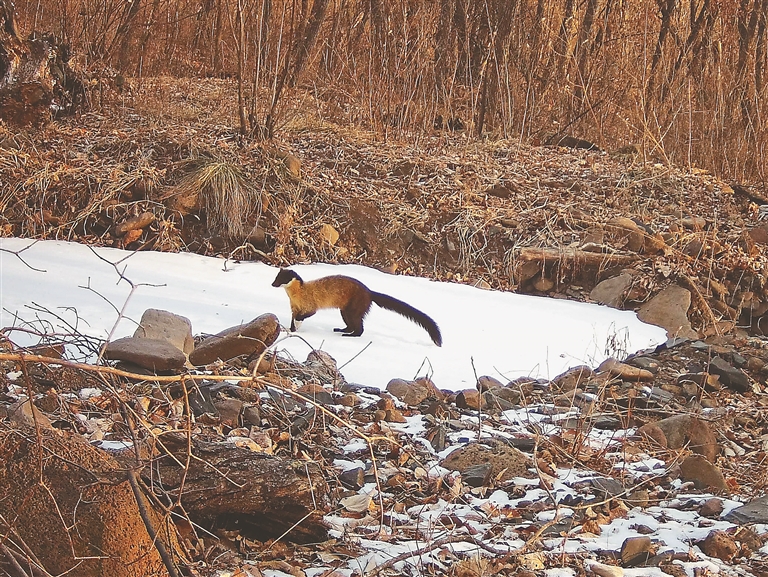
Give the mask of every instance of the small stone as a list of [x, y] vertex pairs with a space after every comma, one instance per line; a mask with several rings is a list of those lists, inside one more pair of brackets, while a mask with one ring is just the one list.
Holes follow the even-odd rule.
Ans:
[[626, 294], [632, 283], [632, 275], [624, 273], [602, 281], [595, 286], [590, 293], [590, 299], [598, 303], [619, 309], [623, 306]]
[[244, 403], [238, 399], [222, 398], [214, 401], [214, 405], [220, 417], [220, 422], [232, 428], [239, 426], [240, 419], [240, 415], [243, 409]]
[[755, 243], [759, 244], [764, 245], [768, 244], [768, 223], [760, 226], [753, 228], [747, 232], [749, 236]]
[[635, 507], [644, 508], [648, 506], [650, 500], [650, 496], [648, 490], [644, 489], [638, 489], [633, 491], [627, 496], [626, 501], [629, 506]]
[[164, 372], [180, 370], [186, 364], [186, 355], [177, 347], [164, 340], [145, 338], [126, 337], [108, 343], [104, 355], [108, 360], [116, 360], [129, 362], [151, 371], [158, 372]]
[[623, 577], [624, 573], [623, 569], [621, 567], [594, 562], [593, 562], [588, 565], [588, 570], [600, 577]]
[[[504, 397], [507, 396], [506, 390], [514, 394], [514, 391], [512, 391], [503, 387], [497, 387], [482, 394], [482, 406], [483, 410], [487, 410], [504, 411], [514, 409], [516, 406], [515, 402], [511, 402]], [[496, 395], [497, 391], [503, 394], [504, 396]]]
[[500, 387], [496, 387], [487, 392], [491, 393], [495, 397], [502, 399], [514, 405], [519, 403], [522, 395], [518, 389], [507, 386], [502, 386]]
[[484, 392], [497, 387], [503, 387], [503, 384], [497, 379], [491, 376], [484, 375], [478, 378], [477, 382], [476, 387], [479, 391]]
[[627, 364], [643, 369], [647, 370], [655, 374], [659, 371], [660, 366], [658, 360], [647, 356], [639, 355], [630, 357], [624, 361]]
[[325, 351], [319, 350], [313, 350], [308, 355], [304, 365], [307, 369], [309, 369], [320, 377], [324, 377], [333, 383], [339, 382], [344, 383], [344, 378], [338, 370], [336, 360], [329, 354]]
[[331, 405], [335, 404], [335, 400], [330, 392], [325, 389], [321, 386], [313, 383], [309, 383], [300, 387], [297, 391], [298, 393], [315, 402], [325, 405]]
[[683, 566], [679, 564], [667, 563], [659, 564], [659, 568], [665, 573], [674, 577], [688, 577], [688, 574]]
[[409, 406], [416, 406], [428, 398], [429, 394], [429, 389], [423, 384], [396, 378], [389, 381], [386, 387], [387, 392], [388, 392]]
[[600, 364], [597, 369], [597, 373], [606, 372], [625, 381], [634, 382], [648, 382], [653, 380], [654, 376], [652, 372], [623, 363], [612, 358], [608, 358]]
[[464, 469], [461, 473], [462, 477], [462, 481], [471, 487], [475, 487], [488, 486], [491, 480], [492, 466], [490, 463], [479, 463], [481, 464], [472, 465]]
[[242, 412], [242, 420], [244, 425], [250, 425], [254, 427], [261, 427], [261, 416], [260, 409], [257, 405], [252, 405], [244, 408]]
[[386, 410], [384, 420], [388, 422], [403, 423], [407, 422], [404, 416], [398, 409], [393, 408]]
[[485, 189], [481, 194], [492, 196], [499, 198], [508, 198], [514, 194], [513, 188], [502, 184], [498, 184], [491, 187]]
[[460, 408], [476, 410], [480, 410], [480, 407], [482, 399], [479, 391], [475, 389], [467, 389], [458, 393], [456, 399], [456, 405]]
[[632, 219], [624, 217], [616, 217], [609, 220], [605, 226], [605, 230], [615, 245], [619, 248], [625, 248], [634, 252], [640, 252], [644, 246], [645, 231], [635, 222]]
[[533, 285], [536, 290], [543, 293], [548, 292], [554, 288], [555, 284], [552, 280], [544, 276], [540, 276], [539, 278], [535, 280]]
[[655, 448], [662, 449], [668, 448], [668, 443], [663, 431], [654, 423], [647, 423], [639, 428], [637, 431], [638, 436]]
[[474, 442], [454, 451], [441, 462], [441, 466], [447, 469], [462, 472], [475, 465], [489, 463], [492, 467], [491, 477], [495, 478], [501, 475], [501, 481], [507, 481], [517, 477], [530, 478], [534, 476], [528, 469], [533, 466], [528, 456], [517, 449], [499, 441], [490, 441], [482, 443]]
[[719, 468], [700, 455], [691, 455], [680, 464], [681, 478], [688, 481], [693, 481], [695, 487], [699, 489], [716, 489], [728, 492], [728, 488], [723, 475]]
[[356, 468], [350, 469], [343, 472], [338, 476], [342, 484], [347, 487], [355, 490], [360, 489], [364, 483], [364, 470], [361, 466]]
[[132, 231], [140, 231], [154, 222], [156, 217], [152, 212], [145, 212], [139, 215], [129, 218], [123, 221], [115, 227], [114, 232], [115, 236], [121, 237]]
[[739, 550], [738, 546], [730, 535], [724, 531], [720, 530], [713, 530], [708, 534], [701, 547], [703, 552], [708, 556], [717, 558], [726, 561], [732, 560]]
[[649, 536], [641, 536], [639, 537], [631, 537], [624, 540], [620, 552], [621, 561], [624, 567], [633, 567], [645, 564], [652, 554], [653, 544]]
[[685, 228], [689, 230], [698, 231], [704, 230], [706, 226], [707, 222], [705, 218], [701, 217], [691, 216], [687, 216], [682, 218], [681, 225]]
[[[702, 455], [710, 462], [714, 461], [718, 451], [718, 444], [714, 433], [706, 422], [691, 415], [675, 415], [654, 423], [664, 434], [669, 449], [680, 449], [687, 445], [693, 452]], [[642, 432], [642, 428], [637, 432]]]
[[335, 245], [339, 238], [339, 233], [334, 227], [329, 224], [322, 224], [320, 231], [320, 236], [321, 240], [327, 243], [331, 246]]
[[285, 170], [294, 178], [301, 178], [301, 161], [298, 156], [296, 156], [288, 152], [289, 153], [282, 153], [283, 166], [285, 166]]
[[747, 392], [751, 390], [751, 385], [747, 376], [741, 369], [732, 366], [718, 355], [710, 362], [709, 371], [719, 376], [722, 384], [738, 392]]
[[363, 403], [360, 397], [354, 393], [346, 393], [341, 397], [336, 399], [336, 404], [347, 407], [354, 407], [358, 406]]
[[553, 379], [551, 383], [552, 390], [560, 392], [567, 392], [581, 387], [585, 382], [591, 378], [594, 374], [591, 368], [585, 365], [581, 365], [570, 369]]
[[723, 501], [718, 498], [710, 498], [703, 503], [701, 507], [699, 512], [701, 516], [712, 518], [717, 518], [721, 515], [724, 508]]

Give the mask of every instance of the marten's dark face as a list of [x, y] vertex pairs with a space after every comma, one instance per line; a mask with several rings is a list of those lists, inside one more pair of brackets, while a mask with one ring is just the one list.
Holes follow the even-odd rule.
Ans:
[[288, 284], [293, 280], [298, 280], [301, 284], [301, 279], [298, 274], [293, 271], [286, 269], [280, 269], [275, 279], [272, 284], [273, 287], [279, 287], [284, 286]]

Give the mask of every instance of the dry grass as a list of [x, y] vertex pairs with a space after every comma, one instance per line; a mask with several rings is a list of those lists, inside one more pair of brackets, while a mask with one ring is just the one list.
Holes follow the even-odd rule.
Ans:
[[254, 216], [257, 222], [262, 212], [262, 200], [260, 192], [249, 183], [241, 167], [230, 162], [212, 158], [200, 157], [183, 162], [181, 168], [186, 174], [176, 186], [171, 189], [165, 198], [178, 199], [200, 205], [205, 211], [208, 228], [213, 234], [219, 234], [231, 239], [242, 239], [255, 228], [256, 224], [248, 224]]

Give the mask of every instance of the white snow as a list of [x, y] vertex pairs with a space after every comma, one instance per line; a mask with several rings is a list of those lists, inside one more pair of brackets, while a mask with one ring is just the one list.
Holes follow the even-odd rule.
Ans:
[[[311, 347], [324, 349], [335, 358], [347, 380], [383, 388], [391, 377], [410, 378], [429, 374], [440, 388], [455, 390], [474, 387], [476, 376], [487, 374], [505, 381], [521, 376], [551, 378], [580, 363], [595, 366], [609, 356], [620, 356], [666, 341], [663, 329], [640, 322], [634, 313], [596, 305], [478, 289], [469, 286], [387, 274], [363, 266], [318, 264], [293, 267], [306, 281], [333, 273], [356, 277], [373, 290], [404, 300], [434, 318], [442, 330], [444, 345], [438, 349], [422, 328], [391, 312], [372, 306], [361, 338], [348, 338], [332, 331], [343, 324], [338, 311], [322, 311], [304, 322], [295, 337], [282, 339], [277, 348], [303, 362]], [[259, 263], [234, 261], [183, 253], [131, 252], [107, 248], [92, 249], [77, 243], [3, 238], [0, 245], [0, 327], [13, 325], [69, 333], [75, 327], [80, 333], [105, 339], [132, 335], [145, 308], [161, 308], [190, 318], [195, 333], [215, 333], [268, 312], [276, 313], [285, 327], [290, 323], [289, 301], [283, 290], [270, 286], [278, 269]], [[35, 342], [29, 334], [14, 331], [10, 337], [20, 345]], [[134, 292], [111, 263], [136, 286]], [[125, 317], [115, 326], [119, 310], [125, 308]], [[24, 249], [18, 256], [9, 252]]]

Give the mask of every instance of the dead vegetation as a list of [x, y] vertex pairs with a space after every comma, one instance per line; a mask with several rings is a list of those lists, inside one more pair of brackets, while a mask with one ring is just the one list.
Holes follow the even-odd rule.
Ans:
[[227, 128], [237, 113], [231, 99], [223, 98], [229, 81], [156, 80], [127, 82], [122, 95], [110, 92], [111, 108], [32, 131], [14, 132], [0, 127], [0, 203], [3, 234], [34, 238], [57, 238], [131, 249], [179, 250], [265, 260], [279, 266], [305, 261], [361, 262], [389, 270], [530, 293], [560, 295], [585, 300], [595, 285], [625, 271], [633, 280], [618, 306], [637, 309], [670, 282], [682, 285], [693, 294], [691, 317], [695, 328], [713, 334], [741, 327], [754, 334], [764, 333], [767, 304], [765, 248], [768, 237], [759, 211], [764, 199], [759, 189], [725, 181], [704, 171], [686, 171], [664, 164], [663, 158], [645, 159], [636, 151], [616, 154], [578, 149], [529, 146], [504, 140], [475, 141], [463, 135], [437, 131], [422, 138], [419, 146], [379, 138], [376, 134], [335, 125], [312, 113], [295, 117], [280, 145], [254, 142]]

